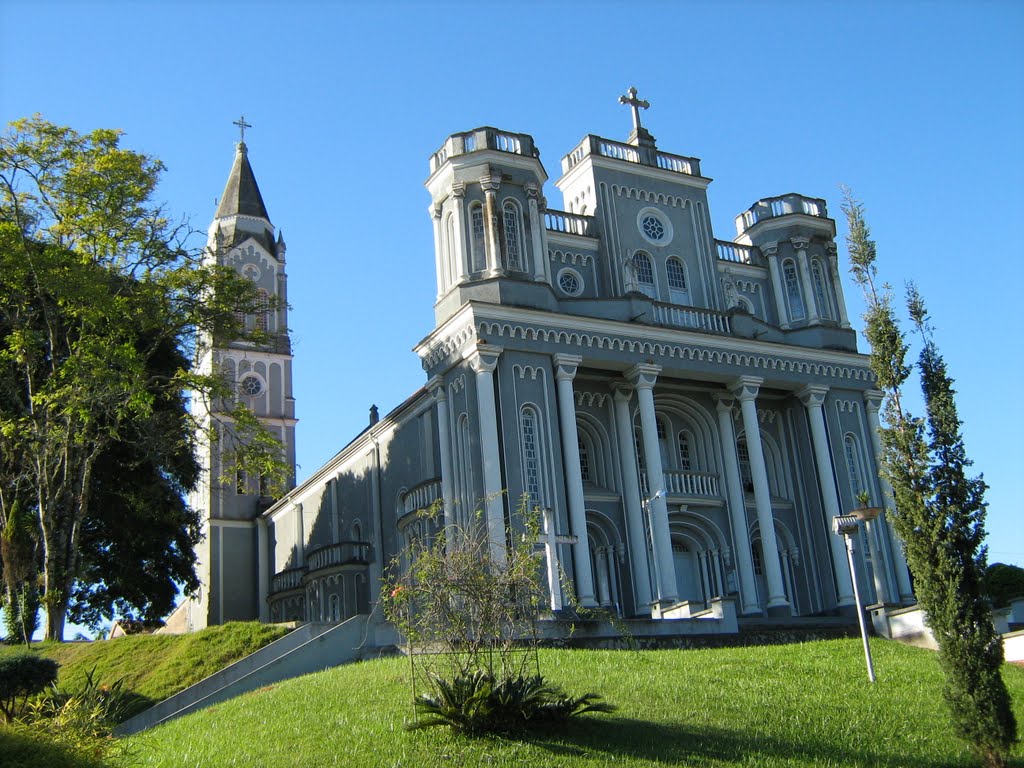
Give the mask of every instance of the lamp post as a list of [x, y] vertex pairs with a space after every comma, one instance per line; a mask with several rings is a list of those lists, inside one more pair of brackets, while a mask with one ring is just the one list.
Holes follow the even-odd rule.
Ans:
[[860, 521], [872, 519], [878, 513], [878, 509], [865, 507], [846, 515], [837, 515], [833, 517], [833, 532], [837, 535], [842, 535], [845, 539], [848, 559], [856, 606], [858, 620], [863, 643], [869, 681], [873, 683], [876, 681], [869, 643], [859, 591], [854, 561], [854, 539], [860, 528]]

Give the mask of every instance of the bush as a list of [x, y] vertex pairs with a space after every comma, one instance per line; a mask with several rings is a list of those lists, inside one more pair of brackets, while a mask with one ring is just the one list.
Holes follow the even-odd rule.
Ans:
[[6, 722], [12, 721], [23, 712], [30, 696], [40, 693], [49, 686], [53, 685], [57, 679], [58, 665], [56, 661], [30, 653], [21, 653], [0, 657], [0, 713]]
[[571, 697], [556, 686], [547, 683], [541, 675], [518, 675], [497, 680], [481, 669], [471, 674], [459, 676], [450, 681], [434, 677], [433, 694], [421, 694], [416, 700], [416, 710], [425, 717], [409, 725], [410, 730], [444, 724], [469, 735], [489, 733], [514, 733], [538, 726], [550, 726], [587, 712], [612, 712], [616, 707], [601, 700], [597, 694], [589, 693], [579, 697]]
[[1000, 563], [993, 563], [986, 569], [983, 579], [983, 591], [995, 608], [1007, 607], [1014, 599], [1024, 597], [1024, 568]]

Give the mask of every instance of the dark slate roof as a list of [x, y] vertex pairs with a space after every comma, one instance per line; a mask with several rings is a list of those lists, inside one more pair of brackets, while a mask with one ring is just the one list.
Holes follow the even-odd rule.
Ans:
[[215, 215], [218, 218], [236, 215], [240, 215], [264, 218], [269, 222], [269, 217], [253, 172], [247, 157], [247, 146], [241, 141], [237, 146], [235, 158], [230, 174]]

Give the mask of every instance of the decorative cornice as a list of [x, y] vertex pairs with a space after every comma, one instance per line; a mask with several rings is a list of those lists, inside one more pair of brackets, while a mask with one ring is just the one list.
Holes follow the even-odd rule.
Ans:
[[531, 380], [536, 380], [538, 375], [542, 370], [540, 367], [520, 364], [515, 364], [513, 367], [513, 373], [520, 379], [525, 379], [528, 375]]
[[575, 253], [558, 250], [549, 250], [549, 259], [553, 261], [559, 260], [563, 263], [571, 263], [575, 265], [579, 263], [585, 266], [594, 260], [593, 256], [589, 254]]
[[583, 391], [577, 391], [575, 394], [576, 407], [580, 407], [585, 406], [603, 408], [609, 396], [603, 393], [598, 393]]
[[860, 405], [858, 402], [851, 400], [844, 400], [840, 399], [835, 402], [838, 411], [842, 413], [847, 412], [854, 413], [858, 412]]
[[617, 196], [640, 201], [674, 207], [678, 207], [684, 209], [693, 204], [693, 202], [687, 198], [658, 192], [654, 192], [635, 187], [625, 187], [613, 183], [612, 190]]

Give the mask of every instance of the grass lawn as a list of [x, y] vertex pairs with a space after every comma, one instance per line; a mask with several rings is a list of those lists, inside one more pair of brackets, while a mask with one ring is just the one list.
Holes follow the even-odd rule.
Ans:
[[[392, 658], [342, 667], [271, 686], [131, 738], [130, 746], [139, 764], [149, 766], [386, 766], [390, 767], [469, 766], [771, 766], [969, 766], [978, 764], [951, 732], [941, 696], [941, 674], [933, 653], [881, 640], [872, 641], [878, 680], [873, 687], [866, 678], [860, 641], [853, 639], [754, 648], [631, 652], [551, 650], [541, 652], [541, 672], [573, 694], [595, 691], [620, 708], [612, 715], [586, 715], [566, 728], [520, 740], [462, 738], [441, 727], [408, 733], [403, 727], [410, 717], [407, 659]], [[1024, 669], [1006, 666], [1004, 676], [1010, 687], [1018, 720], [1024, 726]], [[1020, 748], [1015, 765], [1024, 765]]]
[[[127, 714], [133, 714], [185, 688], [286, 634], [286, 628], [254, 622], [235, 622], [184, 635], [139, 635], [86, 643], [38, 643], [31, 646], [33, 651], [54, 659], [60, 664], [58, 686], [65, 691], [80, 691], [85, 683], [86, 674], [93, 670], [94, 679], [100, 684], [111, 684], [123, 679], [123, 689], [133, 694], [132, 710]], [[0, 646], [0, 655], [24, 651], [23, 646]]]

